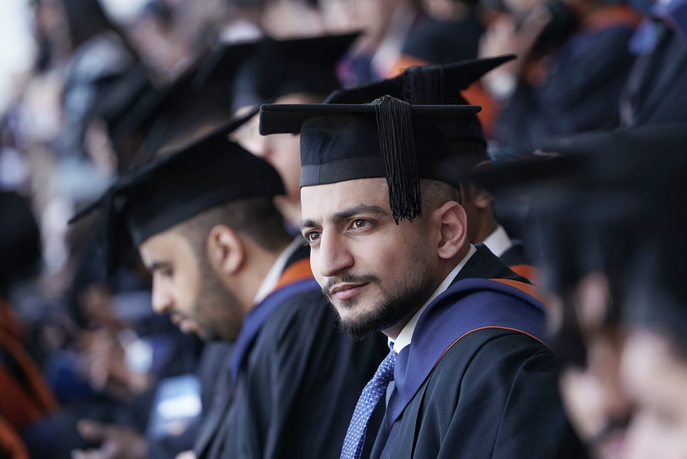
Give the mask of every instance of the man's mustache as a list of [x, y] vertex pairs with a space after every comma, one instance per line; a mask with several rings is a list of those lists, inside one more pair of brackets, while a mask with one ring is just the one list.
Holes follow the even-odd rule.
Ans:
[[331, 296], [331, 290], [335, 285], [343, 283], [352, 283], [356, 284], [373, 283], [379, 283], [380, 279], [376, 275], [372, 274], [364, 274], [358, 275], [349, 273], [345, 273], [337, 278], [332, 277], [328, 279], [327, 283], [322, 289], [323, 293], [327, 296]]

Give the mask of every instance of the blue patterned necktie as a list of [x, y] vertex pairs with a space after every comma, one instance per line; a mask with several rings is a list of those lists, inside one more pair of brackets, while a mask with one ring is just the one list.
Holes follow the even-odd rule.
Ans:
[[372, 379], [364, 388], [358, 401], [348, 428], [341, 454], [341, 459], [358, 459], [362, 453], [366, 435], [367, 428], [367, 424], [376, 406], [384, 394], [389, 383], [394, 377], [394, 369], [398, 353], [392, 349], [387, 356], [382, 362], [378, 368]]

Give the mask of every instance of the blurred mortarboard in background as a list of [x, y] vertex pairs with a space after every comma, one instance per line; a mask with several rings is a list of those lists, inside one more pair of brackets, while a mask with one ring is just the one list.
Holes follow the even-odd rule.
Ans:
[[471, 16], [459, 21], [440, 21], [429, 19], [409, 35], [402, 51], [403, 55], [437, 64], [444, 64], [474, 58], [478, 53], [480, 39], [484, 32], [484, 27], [476, 16]]
[[459, 187], [460, 172], [451, 157], [450, 143], [441, 129], [446, 127], [469, 126], [481, 107], [466, 105], [412, 105], [390, 96], [385, 96], [369, 104], [341, 104], [263, 105], [261, 109], [260, 132], [264, 135], [279, 133], [301, 133], [301, 187], [305, 187], [364, 178], [387, 178], [391, 211], [396, 220], [406, 218], [410, 220], [421, 215], [420, 179], [438, 180]]
[[[641, 296], [636, 289], [627, 290], [640, 279], [633, 268], [639, 255], [650, 245], [650, 234], [662, 234], [659, 238], [676, 231], [681, 234], [679, 225], [671, 224], [659, 231], [657, 207], [662, 207], [672, 193], [668, 178], [678, 173], [684, 175], [687, 158], [682, 151], [687, 140], [687, 124], [659, 126], [649, 126], [572, 136], [546, 145], [543, 150], [557, 154], [549, 159], [532, 159], [484, 168], [473, 173], [473, 179], [486, 188], [505, 198], [526, 198], [530, 204], [526, 226], [525, 241], [530, 253], [538, 253], [543, 256], [543, 285], [560, 296], [564, 303], [561, 325], [557, 333], [560, 346], [559, 352], [567, 364], [585, 366], [587, 356], [577, 310], [571, 302], [576, 289], [587, 274], [600, 273], [608, 280], [609, 295], [603, 326], [611, 328], [618, 325], [629, 304]], [[652, 281], [643, 285], [657, 285]], [[651, 294], [647, 287], [643, 293]]]
[[[516, 58], [513, 54], [493, 58], [475, 59], [443, 65], [428, 65], [412, 67], [397, 77], [363, 86], [336, 90], [326, 99], [324, 103], [337, 104], [356, 104], [369, 103], [385, 95], [389, 95], [414, 105], [465, 105], [470, 104], [461, 93], [491, 70], [504, 63]], [[451, 142], [458, 161], [462, 161], [461, 168], [470, 169], [479, 163], [488, 159], [485, 137], [479, 120], [476, 116], [468, 126], [448, 126], [442, 129]]]
[[94, 114], [104, 120], [110, 129], [113, 140], [118, 140], [123, 133], [119, 123], [126, 118], [126, 114], [138, 99], [153, 88], [149, 76], [148, 69], [139, 62], [123, 74], [110, 75], [96, 81], [97, 93], [94, 109]]
[[233, 106], [234, 110], [247, 106], [257, 105], [286, 95], [300, 93], [320, 95], [324, 97], [341, 86], [337, 74], [337, 65], [361, 33], [349, 33], [349, 34], [280, 40], [269, 38], [263, 39], [253, 56], [239, 72], [237, 76], [234, 91]]
[[144, 65], [138, 63], [123, 74], [106, 77], [96, 81], [96, 100], [93, 110], [93, 115], [105, 122], [109, 136], [118, 159], [118, 168], [120, 173], [127, 171], [137, 151], [131, 151], [132, 147], [129, 140], [146, 127], [144, 123], [145, 116], [152, 112], [157, 103], [156, 89], [149, 77], [148, 70]]
[[172, 83], [163, 88], [157, 89], [151, 87], [132, 102], [122, 117], [118, 120], [117, 133], [128, 133], [139, 129], [144, 135], [144, 140], [135, 162], [135, 168], [148, 162], [162, 149], [168, 149], [181, 145], [231, 117], [231, 102], [233, 78], [240, 65], [255, 51], [258, 42], [247, 42], [221, 46], [198, 61]]
[[162, 156], [128, 176], [121, 178], [97, 201], [77, 214], [70, 222], [75, 221], [97, 209], [103, 210], [105, 256], [108, 272], [113, 272], [119, 261], [117, 257], [122, 245], [133, 242], [136, 247], [147, 238], [215, 206], [238, 199], [263, 196], [268, 197], [284, 194], [284, 187], [279, 175], [273, 167], [228, 139], [228, 135], [248, 119], [256, 114], [257, 110], [241, 118], [234, 119], [221, 125], [205, 136]]
[[490, 58], [474, 59], [443, 65], [427, 65], [411, 67], [397, 77], [362, 86], [336, 90], [327, 97], [324, 103], [339, 104], [354, 104], [369, 103], [384, 95], [390, 95], [398, 99], [417, 105], [460, 105], [469, 104], [460, 93], [491, 70], [506, 62], [515, 59], [515, 54]]
[[653, 226], [650, 222], [657, 206], [670, 194], [667, 178], [684, 169], [687, 159], [683, 151], [687, 141], [687, 124], [647, 126], [572, 136], [549, 143], [542, 150], [557, 154], [552, 158], [524, 160], [480, 169], [472, 174], [472, 178], [491, 192], [511, 194], [515, 191], [531, 203], [529, 240], [539, 245], [549, 266], [549, 287], [556, 289], [568, 288], [576, 283], [582, 274], [594, 270], [624, 272], [636, 250], [645, 244]]

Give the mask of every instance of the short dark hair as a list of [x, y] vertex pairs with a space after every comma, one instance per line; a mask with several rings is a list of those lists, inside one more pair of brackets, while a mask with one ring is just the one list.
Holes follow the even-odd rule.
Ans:
[[423, 179], [421, 182], [421, 189], [423, 204], [423, 209], [429, 209], [433, 210], [442, 206], [447, 202], [454, 201], [460, 204], [462, 203], [461, 193], [460, 190], [449, 184], [444, 182], [433, 180]]
[[291, 238], [285, 228], [283, 217], [274, 204], [271, 198], [261, 197], [252, 197], [244, 199], [232, 201], [212, 208], [203, 212], [184, 222], [180, 226], [181, 233], [190, 243], [196, 253], [204, 253], [208, 237], [212, 229], [219, 225], [224, 225], [257, 243], [261, 247], [271, 252], [276, 253], [282, 250], [284, 246], [289, 243]]

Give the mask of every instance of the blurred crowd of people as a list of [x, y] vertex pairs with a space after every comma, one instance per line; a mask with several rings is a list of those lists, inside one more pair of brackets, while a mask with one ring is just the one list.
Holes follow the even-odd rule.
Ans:
[[[15, 78], [15, 95], [0, 120], [0, 457], [14, 458], [131, 458], [222, 457], [222, 449], [197, 445], [223, 376], [229, 370], [234, 336], [211, 339], [189, 325], [161, 313], [175, 313], [154, 291], [155, 269], [142, 261], [136, 246], [113, 230], [107, 216], [87, 212], [70, 226], [69, 219], [106, 195], [105, 213], [120, 205], [117, 184], [240, 117], [229, 138], [274, 167], [283, 181], [284, 193], [272, 193], [288, 234], [300, 240], [302, 188], [300, 131], [260, 126], [256, 110], [262, 104], [365, 104], [387, 94], [417, 105], [479, 105], [479, 132], [466, 135], [486, 153], [467, 155], [460, 187], [470, 243], [482, 243], [514, 271], [547, 291], [548, 327], [561, 360], [560, 389], [567, 416], [590, 457], [687, 458], [687, 359], [684, 352], [687, 302], [682, 281], [685, 163], [682, 159], [687, 125], [687, 0], [608, 0], [143, 0], [136, 17], [116, 18], [100, 0], [30, 0], [31, 21], [37, 52], [32, 70]], [[362, 341], [373, 372], [386, 353]], [[272, 447], [264, 457], [295, 457], [290, 442]], [[312, 457], [327, 457], [313, 445]]]

